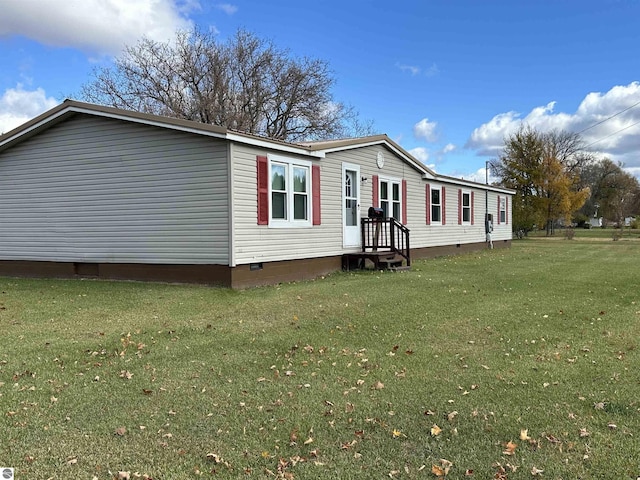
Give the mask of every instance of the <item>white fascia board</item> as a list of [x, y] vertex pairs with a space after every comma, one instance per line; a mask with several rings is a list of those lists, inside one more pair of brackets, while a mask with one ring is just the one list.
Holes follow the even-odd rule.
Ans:
[[437, 182], [478, 189], [483, 190], [494, 191], [496, 192], [514, 195], [516, 192], [513, 190], [501, 187], [463, 180], [464, 179], [456, 179], [448, 177], [446, 178], [439, 177], [436, 175], [432, 180]]
[[55, 115], [47, 117], [39, 122], [33, 125], [26, 129], [20, 131], [16, 134], [9, 137], [0, 143], [0, 147], [8, 143], [12, 142], [21, 137], [28, 134], [33, 131], [38, 129], [43, 126], [62, 116], [68, 112], [67, 108], [56, 113]]
[[282, 152], [291, 153], [319, 158], [324, 158], [325, 155], [324, 151], [310, 151], [304, 147], [300, 147], [290, 144], [273, 142], [266, 139], [263, 139], [241, 135], [230, 132], [224, 138], [228, 139], [228, 140], [257, 147], [280, 151]]
[[382, 139], [372, 141], [355, 144], [343, 145], [331, 148], [320, 150], [325, 153], [329, 153], [357, 148], [361, 148], [378, 145], [384, 145], [400, 157], [423, 173], [424, 178], [432, 178], [433, 172], [424, 165], [411, 158], [406, 156], [405, 154], [383, 139]]

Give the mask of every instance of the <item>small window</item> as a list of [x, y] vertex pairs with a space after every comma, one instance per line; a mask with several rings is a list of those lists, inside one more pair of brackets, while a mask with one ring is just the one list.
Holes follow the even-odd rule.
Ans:
[[271, 192], [270, 221], [270, 226], [310, 226], [311, 209], [310, 190], [310, 163], [276, 156], [269, 156], [270, 166], [270, 188]]
[[381, 207], [385, 218], [392, 217], [399, 221], [401, 220], [402, 216], [401, 189], [401, 185], [400, 181], [394, 180], [380, 179], [380, 209]]
[[462, 192], [462, 219], [463, 223], [471, 223], [471, 194], [468, 192]]
[[287, 165], [276, 163], [272, 163], [271, 168], [272, 212], [272, 219], [287, 220], [287, 190], [286, 186], [287, 182]]
[[506, 223], [506, 197], [501, 197], [500, 200], [499, 208], [500, 216], [500, 223]]
[[442, 219], [442, 210], [441, 189], [436, 187], [431, 187], [431, 223], [441, 223]]

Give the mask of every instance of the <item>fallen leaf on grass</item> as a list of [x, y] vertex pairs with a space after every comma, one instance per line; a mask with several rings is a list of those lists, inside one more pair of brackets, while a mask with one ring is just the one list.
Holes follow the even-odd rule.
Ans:
[[510, 441], [505, 445], [505, 449], [502, 453], [505, 455], [509, 455], [510, 456], [515, 454], [515, 449], [517, 448], [517, 444], [511, 441]]
[[442, 429], [436, 424], [434, 424], [431, 429], [430, 431], [432, 436], [438, 436], [442, 431]]
[[590, 435], [586, 428], [580, 428], [579, 436], [582, 437], [586, 437]]
[[541, 475], [544, 471], [545, 470], [539, 469], [534, 466], [531, 470], [531, 473], [533, 476], [537, 476]]
[[528, 429], [522, 429], [520, 432], [520, 440], [525, 441], [531, 440], [531, 439], [528, 435]]
[[378, 381], [377, 382], [373, 384], [372, 389], [379, 390], [383, 389], [384, 388], [384, 384], [382, 382]]
[[125, 435], [126, 431], [127, 431], [125, 427], [117, 427], [119, 428], [115, 429], [114, 434], [118, 436], [122, 436]]
[[393, 438], [397, 438], [401, 436], [402, 434], [402, 432], [396, 429], [393, 429], [392, 434]]
[[123, 471], [119, 471], [121, 472], [118, 472], [118, 480], [130, 480], [130, 472]]
[[431, 472], [438, 477], [442, 477], [446, 476], [449, 472], [453, 464], [449, 461], [445, 459], [440, 459], [440, 465], [432, 465]]
[[447, 417], [450, 422], [454, 420], [454, 419], [458, 414], [458, 412], [457, 411], [453, 411], [447, 415]]

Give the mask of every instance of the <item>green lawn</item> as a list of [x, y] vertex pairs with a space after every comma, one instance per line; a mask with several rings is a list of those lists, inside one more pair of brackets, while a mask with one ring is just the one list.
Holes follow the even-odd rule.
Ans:
[[511, 249], [415, 262], [412, 271], [339, 273], [316, 281], [242, 291], [158, 284], [14, 279], [0, 278], [0, 466], [15, 467], [17, 479], [99, 479], [124, 478], [182, 479], [219, 478], [359, 479], [364, 478], [463, 478], [636, 479], [640, 474], [640, 274], [640, 241], [581, 241], [577, 235], [574, 241], [515, 240]]

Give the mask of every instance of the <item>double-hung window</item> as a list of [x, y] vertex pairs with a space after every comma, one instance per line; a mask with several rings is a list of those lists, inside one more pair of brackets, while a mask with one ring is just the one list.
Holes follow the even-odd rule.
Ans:
[[431, 223], [442, 223], [442, 195], [441, 188], [432, 186], [430, 190], [431, 200]]
[[384, 217], [392, 217], [401, 222], [402, 217], [401, 182], [396, 180], [380, 179], [380, 207], [383, 211]]
[[462, 204], [461, 209], [462, 207], [462, 223], [471, 223], [471, 192], [462, 192], [461, 196]]
[[500, 217], [499, 219], [499, 223], [506, 223], [506, 218], [507, 220], [506, 213], [506, 197], [499, 197], [499, 213]]
[[270, 155], [269, 159], [270, 175], [270, 226], [311, 226], [311, 162]]

